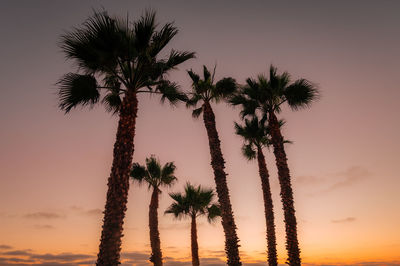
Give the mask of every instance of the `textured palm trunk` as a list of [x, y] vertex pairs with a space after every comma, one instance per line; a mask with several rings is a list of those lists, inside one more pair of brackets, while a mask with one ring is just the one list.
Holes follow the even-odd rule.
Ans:
[[194, 266], [198, 266], [200, 265], [198, 251], [197, 233], [196, 216], [194, 215], [192, 215], [191, 226], [191, 241], [192, 259], [192, 265]]
[[161, 266], [163, 265], [162, 260], [162, 254], [160, 244], [160, 239], [158, 227], [158, 212], [159, 196], [160, 190], [159, 192], [158, 188], [154, 188], [153, 191], [150, 204], [149, 207], [149, 222], [150, 236], [150, 240], [152, 252], [150, 259], [151, 262], [156, 266]]
[[220, 142], [216, 128], [215, 117], [212, 109], [209, 103], [205, 102], [203, 106], [203, 117], [208, 136], [211, 158], [211, 163], [214, 173], [217, 193], [221, 210], [222, 224], [225, 235], [225, 249], [227, 256], [227, 264], [231, 266], [237, 266], [242, 265], [240, 260], [239, 251], [239, 240], [236, 233], [236, 226], [234, 220], [226, 178], [226, 174], [224, 170], [225, 166], [224, 165], [225, 162], [223, 158], [220, 146]]
[[270, 266], [274, 266], [278, 265], [277, 261], [276, 240], [275, 228], [273, 206], [272, 198], [269, 180], [269, 175], [266, 164], [264, 155], [261, 148], [258, 146], [257, 155], [259, 169], [259, 173], [261, 180], [264, 202], [265, 213], [267, 232], [268, 254], [268, 263]]
[[286, 247], [288, 254], [288, 264], [294, 266], [301, 265], [300, 252], [297, 234], [297, 225], [294, 206], [293, 193], [291, 185], [291, 181], [286, 154], [284, 148], [283, 138], [280, 129], [279, 123], [276, 116], [273, 112], [269, 112], [269, 123], [276, 162], [281, 191], [281, 199], [283, 204], [286, 235]]
[[116, 137], [116, 141], [114, 145], [112, 169], [108, 181], [108, 190], [104, 214], [102, 231], [97, 261], [95, 265], [102, 266], [112, 266], [120, 264], [121, 239], [123, 235], [123, 222], [125, 214], [128, 195], [129, 183], [129, 174], [131, 166], [134, 147], [135, 124], [136, 120], [138, 104], [136, 93], [129, 90], [122, 102], [119, 118], [118, 128]]

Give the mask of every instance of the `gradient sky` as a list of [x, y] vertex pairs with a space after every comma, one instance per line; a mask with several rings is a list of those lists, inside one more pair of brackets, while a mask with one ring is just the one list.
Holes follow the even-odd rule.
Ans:
[[[248, 78], [266, 72], [271, 63], [292, 74], [293, 78], [305, 77], [319, 85], [322, 97], [311, 109], [295, 112], [284, 109], [280, 117], [287, 119], [283, 135], [295, 143], [287, 146], [290, 169], [292, 173], [300, 243], [304, 265], [400, 265], [400, 183], [398, 167], [400, 160], [400, 120], [398, 116], [400, 61], [400, 1], [307, 1], [295, 2], [236, 1], [0, 1], [0, 8], [0, 127], [0, 265], [30, 265], [35, 262], [45, 265], [84, 265], [93, 263], [98, 247], [107, 180], [110, 171], [117, 119], [106, 113], [101, 105], [91, 110], [77, 108], [67, 115], [58, 110], [55, 83], [63, 74], [73, 70], [72, 62], [66, 62], [57, 45], [60, 34], [83, 22], [96, 9], [105, 8], [113, 15], [136, 18], [147, 8], [156, 8], [160, 24], [174, 20], [180, 31], [169, 48], [197, 51], [197, 59], [184, 64], [169, 76], [187, 90], [190, 84], [185, 69], [199, 71], [204, 63], [210, 67], [217, 63], [217, 77], [232, 76], [241, 84]], [[141, 163], [151, 154], [157, 155], [162, 162], [175, 161], [179, 184], [161, 194], [160, 225], [162, 249], [168, 265], [190, 265], [189, 220], [176, 221], [162, 213], [172, 201], [166, 192], [182, 190], [186, 181], [214, 187], [207, 137], [202, 120], [192, 120], [190, 111], [181, 106], [174, 108], [160, 104], [158, 98], [142, 95], [139, 103], [134, 160]], [[262, 265], [266, 260], [265, 223], [260, 182], [256, 163], [246, 161], [240, 154], [241, 139], [234, 135], [233, 121], [239, 121], [238, 110], [223, 104], [214, 107], [228, 174], [228, 180], [244, 265]], [[147, 219], [150, 194], [145, 188], [133, 185], [130, 190], [123, 242], [123, 258], [127, 265], [147, 265], [149, 246]], [[204, 220], [199, 220], [199, 244], [203, 265], [223, 265], [224, 236], [220, 222], [210, 225]], [[279, 260], [282, 264], [286, 259], [284, 226], [276, 171], [272, 154], [266, 150], [276, 216]]]

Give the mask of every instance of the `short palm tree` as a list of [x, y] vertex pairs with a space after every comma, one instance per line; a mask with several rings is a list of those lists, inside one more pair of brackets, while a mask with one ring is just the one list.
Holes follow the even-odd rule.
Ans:
[[284, 141], [276, 114], [280, 113], [282, 105], [286, 103], [292, 110], [296, 110], [308, 107], [317, 99], [319, 94], [317, 89], [312, 83], [305, 79], [299, 79], [293, 82], [290, 81], [290, 75], [286, 72], [279, 75], [276, 68], [271, 65], [268, 78], [260, 74], [257, 80], [247, 78], [246, 85], [243, 90], [230, 100], [231, 104], [238, 105], [242, 107], [241, 115], [244, 117], [248, 115], [253, 116], [259, 111], [262, 116], [261, 121], [268, 121], [275, 158], [278, 171], [284, 214], [286, 234], [286, 247], [288, 254], [288, 261], [289, 265], [301, 265], [300, 251], [297, 234], [297, 226], [291, 181], [284, 145]]
[[227, 256], [227, 264], [236, 266], [241, 265], [238, 246], [239, 240], [236, 233], [236, 228], [226, 179], [225, 164], [222, 153], [218, 133], [216, 127], [215, 116], [211, 106], [211, 102], [217, 102], [229, 98], [236, 90], [237, 86], [235, 80], [231, 78], [223, 78], [214, 84], [215, 68], [212, 74], [209, 71], [206, 66], [203, 66], [203, 80], [191, 70], [188, 73], [192, 81], [192, 90], [189, 94], [189, 99], [187, 102], [187, 107], [195, 107], [192, 113], [193, 117], [198, 118], [203, 112], [203, 119], [207, 132], [211, 157], [211, 165], [213, 169], [216, 186], [216, 190], [221, 210], [222, 224], [225, 235], [225, 249]]
[[264, 123], [260, 123], [257, 117], [253, 117], [251, 120], [245, 119], [245, 124], [242, 126], [235, 122], [235, 130], [237, 135], [241, 136], [244, 140], [242, 151], [243, 155], [249, 160], [258, 159], [259, 175], [260, 175], [264, 202], [265, 215], [267, 231], [268, 255], [268, 264], [274, 266], [278, 265], [277, 261], [276, 240], [275, 225], [274, 218], [273, 203], [272, 199], [269, 179], [269, 175], [264, 155], [262, 149], [266, 146], [270, 145], [269, 133], [267, 128]]
[[60, 45], [67, 58], [73, 60], [78, 67], [78, 73], [69, 73], [63, 76], [58, 82], [59, 94], [59, 107], [67, 113], [77, 106], [93, 106], [99, 102], [104, 104], [107, 110], [119, 116], [119, 120], [113, 154], [113, 160], [111, 172], [108, 181], [108, 188], [97, 265], [117, 265], [120, 261], [121, 240], [129, 186], [129, 172], [131, 167], [134, 148], [134, 140], [138, 101], [137, 95], [141, 93], [153, 93], [160, 94], [162, 101], [166, 99], [173, 103], [185, 99], [185, 95], [179, 92], [177, 85], [164, 78], [167, 73], [183, 62], [194, 57], [194, 53], [171, 50], [170, 54], [164, 59], [159, 58], [159, 54], [178, 32], [176, 27], [169, 23], [165, 24], [161, 29], [156, 30], [155, 12], [147, 12], [139, 19], [133, 22], [110, 17], [107, 12], [95, 12], [93, 16], [86, 20], [80, 28], [76, 28], [62, 35]]
[[171, 198], [176, 202], [171, 204], [169, 208], [164, 212], [166, 213], [173, 214], [175, 218], [180, 219], [184, 217], [191, 217], [191, 240], [192, 262], [192, 266], [200, 266], [198, 251], [197, 232], [197, 226], [196, 219], [197, 217], [206, 215], [209, 222], [214, 221], [220, 214], [220, 209], [218, 205], [213, 202], [214, 197], [214, 193], [212, 189], [206, 189], [200, 186], [196, 187], [188, 183], [185, 185], [185, 190], [184, 194], [178, 193], [170, 193]]
[[161, 192], [160, 187], [171, 187], [177, 179], [174, 174], [176, 168], [173, 162], [169, 162], [162, 166], [158, 160], [153, 155], [149, 158], [146, 158], [146, 165], [144, 166], [137, 163], [134, 163], [130, 174], [132, 179], [140, 184], [147, 184], [149, 190], [152, 189], [151, 201], [149, 207], [149, 218], [150, 240], [152, 252], [150, 260], [154, 265], [158, 266], [162, 265], [162, 254], [160, 244], [160, 239], [158, 225], [158, 214], [157, 212], [159, 204], [159, 195]]

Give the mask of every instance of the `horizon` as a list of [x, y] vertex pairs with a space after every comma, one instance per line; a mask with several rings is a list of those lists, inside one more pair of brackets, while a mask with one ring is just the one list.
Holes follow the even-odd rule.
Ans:
[[[397, 109], [400, 96], [397, 79], [400, 66], [399, 1], [354, 1], [350, 3], [307, 1], [301, 3], [230, 3], [206, 1], [189, 3], [181, 1], [118, 1], [52, 2], [54, 1], [1, 1], [0, 16], [2, 41], [0, 117], [0, 265], [93, 265], [98, 251], [108, 177], [110, 173], [118, 117], [105, 112], [104, 107], [76, 108], [65, 114], [59, 110], [55, 84], [63, 74], [76, 70], [73, 63], [66, 60], [58, 45], [62, 33], [80, 25], [96, 10], [106, 9], [110, 15], [135, 20], [149, 7], [157, 11], [156, 18], [160, 25], [173, 20], [179, 32], [164, 52], [172, 49], [194, 51], [197, 57], [182, 64], [168, 76], [187, 92], [190, 88], [189, 68], [199, 74], [204, 64], [210, 69], [216, 64], [216, 79], [233, 76], [239, 84], [244, 84], [246, 79], [267, 72], [270, 64], [277, 66], [279, 73], [290, 72], [292, 79], [305, 78], [316, 84], [322, 93], [320, 99], [307, 109], [294, 112], [285, 107], [277, 118], [286, 120], [282, 135], [294, 143], [285, 146], [292, 178], [300, 247], [303, 265], [400, 265], [400, 198], [397, 166], [400, 155], [400, 122]], [[165, 265], [190, 265], [190, 219], [177, 220], [163, 213], [172, 202], [169, 192], [182, 192], [186, 182], [215, 189], [207, 137], [202, 119], [192, 119], [191, 112], [182, 103], [175, 107], [160, 103], [157, 96], [140, 95], [136, 128], [134, 162], [142, 163], [153, 153], [163, 163], [174, 161], [179, 182], [169, 189], [163, 189], [158, 210], [161, 241]], [[234, 134], [233, 122], [240, 122], [239, 110], [222, 103], [212, 105], [226, 165], [228, 185], [237, 228], [243, 265], [266, 265], [266, 230], [260, 179], [256, 161], [248, 161], [241, 154], [242, 139]], [[122, 242], [123, 265], [149, 265], [148, 207], [151, 194], [145, 186], [138, 186], [131, 181]], [[200, 261], [203, 266], [225, 265], [224, 236], [220, 220], [210, 225], [205, 218], [199, 218], [198, 230]], [[287, 258], [282, 206], [273, 150], [265, 149], [274, 206], [279, 264], [283, 264]]]

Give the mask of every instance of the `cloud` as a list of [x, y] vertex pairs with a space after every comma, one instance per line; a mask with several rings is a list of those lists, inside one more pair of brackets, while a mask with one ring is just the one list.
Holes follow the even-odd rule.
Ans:
[[95, 256], [91, 254], [68, 253], [52, 254], [51, 253], [41, 254], [34, 253], [30, 248], [25, 250], [16, 250], [5, 252], [0, 253], [0, 265], [4, 266], [13, 265], [31, 265], [54, 266], [61, 265], [66, 266], [89, 265], [93, 265], [95, 262]]
[[[339, 189], [356, 185], [363, 181], [372, 175], [366, 168], [359, 166], [352, 166], [343, 171], [338, 172], [320, 177], [315, 176], [311, 175], [299, 176], [294, 178], [294, 182], [299, 185], [304, 186], [311, 186], [315, 187], [320, 190], [315, 193], [321, 193], [330, 192]], [[308, 195], [314, 195], [314, 192]]]
[[0, 245], [0, 249], [12, 249], [12, 246], [6, 245]]
[[332, 223], [347, 223], [356, 221], [356, 218], [354, 217], [347, 217], [347, 218], [335, 220], [332, 220]]
[[353, 166], [342, 172], [337, 173], [336, 175], [340, 180], [336, 182], [325, 190], [327, 191], [331, 191], [339, 188], [351, 186], [365, 179], [370, 176], [371, 176], [371, 173], [366, 169], [362, 167], [358, 166]]
[[92, 216], [96, 217], [102, 215], [103, 213], [103, 211], [102, 210], [98, 208], [90, 209], [86, 209], [80, 206], [75, 205], [71, 205], [73, 206], [70, 206], [70, 210], [71, 210], [77, 214], [87, 216]]
[[32, 255], [31, 251], [33, 250], [30, 249], [27, 249], [23, 250], [16, 250], [0, 253], [3, 255], [20, 256], [28, 256]]
[[[24, 250], [16, 250], [0, 253], [0, 265], [5, 266], [26, 266], [30, 265], [47, 266], [87, 266], [95, 264], [96, 256], [92, 254], [73, 253], [69, 253], [51, 254], [53, 253], [39, 254], [34, 252], [30, 249], [26, 249]], [[124, 252], [121, 254], [122, 266], [149, 266], [151, 265], [148, 260], [150, 252], [136, 251]], [[191, 266], [191, 259], [186, 257], [182, 258], [164, 257], [164, 266]], [[226, 266], [225, 259], [211, 256], [199, 258], [202, 266]], [[390, 266], [400, 265], [400, 261], [367, 261], [365, 262], [353, 263], [350, 265], [362, 266], [377, 266], [381, 265]], [[243, 266], [258, 266], [265, 265], [267, 261], [261, 260], [251, 260], [243, 258], [244, 261]], [[327, 266], [342, 265], [351, 266], [348, 264], [330, 264], [322, 263], [318, 264], [302, 263], [306, 266], [312, 266], [323, 265]]]
[[103, 211], [99, 209], [91, 209], [86, 211], [83, 213], [89, 216], [98, 216], [103, 214]]
[[33, 228], [41, 230], [45, 229], [43, 230], [50, 229], [54, 229], [55, 227], [51, 225], [47, 224], [42, 224], [44, 225], [40, 224], [37, 224], [33, 226], [35, 227]]
[[23, 216], [24, 218], [33, 219], [56, 219], [63, 218], [65, 217], [57, 213], [51, 212], [34, 212], [36, 213], [32, 213], [26, 214]]

